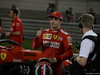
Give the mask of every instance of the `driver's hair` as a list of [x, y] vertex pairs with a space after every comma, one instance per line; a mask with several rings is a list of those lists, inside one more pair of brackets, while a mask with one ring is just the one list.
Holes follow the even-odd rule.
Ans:
[[81, 22], [85, 23], [84, 24], [84, 27], [88, 28], [92, 28], [94, 21], [94, 16], [93, 16], [90, 14], [83, 14], [81, 17]]
[[11, 8], [10, 11], [14, 11], [12, 12], [16, 14], [17, 17], [18, 13], [18, 10], [15, 8]]

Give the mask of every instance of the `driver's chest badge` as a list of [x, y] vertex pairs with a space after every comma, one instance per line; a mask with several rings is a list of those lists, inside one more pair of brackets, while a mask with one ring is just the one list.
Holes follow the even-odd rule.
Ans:
[[54, 40], [57, 39], [57, 35], [54, 35], [53, 38]]
[[1, 58], [3, 61], [6, 57], [6, 53], [1, 53]]

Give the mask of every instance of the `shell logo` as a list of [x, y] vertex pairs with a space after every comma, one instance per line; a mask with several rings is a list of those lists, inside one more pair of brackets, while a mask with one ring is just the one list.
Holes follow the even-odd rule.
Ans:
[[42, 37], [46, 38], [48, 36], [46, 34]]

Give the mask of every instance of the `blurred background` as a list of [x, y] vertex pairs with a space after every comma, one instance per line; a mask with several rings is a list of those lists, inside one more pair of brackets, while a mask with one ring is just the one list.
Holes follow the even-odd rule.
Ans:
[[35, 19], [42, 19], [47, 20], [46, 17], [47, 17], [47, 13], [48, 3], [50, 3], [50, 2], [54, 4], [55, 6], [55, 10], [56, 10], [60, 11], [63, 15], [64, 17], [65, 15], [66, 10], [68, 10], [71, 6], [73, 10], [73, 11], [76, 15], [76, 17], [75, 21], [77, 21], [77, 19], [80, 15], [84, 13], [88, 13], [91, 7], [92, 9], [93, 7], [93, 10], [96, 14], [97, 19], [97, 23], [100, 23], [100, 7], [99, 9], [100, 5], [100, 0], [0, 0], [0, 17], [8, 17], [8, 13], [7, 11], [11, 8], [13, 4], [18, 8], [19, 8], [20, 12], [20, 18], [24, 18]]
[[[19, 10], [19, 17], [22, 21], [23, 23], [24, 33], [23, 33], [25, 41], [24, 39], [24, 42], [25, 46], [23, 47], [27, 48], [31, 47], [31, 43], [33, 38], [35, 37], [37, 30], [38, 30], [42, 27], [44, 29], [46, 29], [50, 27], [48, 17], [47, 17], [51, 12], [56, 10], [62, 13], [63, 17], [63, 22], [61, 26], [62, 29], [70, 33], [72, 37], [73, 41], [73, 43], [79, 42], [78, 43], [82, 40], [81, 39], [82, 35], [79, 30], [78, 25], [78, 20], [79, 16], [85, 13], [89, 13], [93, 15], [95, 17], [94, 30], [96, 32], [100, 32], [100, 7], [99, 9], [100, 5], [100, 0], [0, 0], [0, 16], [2, 28], [1, 32], [5, 32], [10, 31], [11, 22], [12, 22], [8, 15], [9, 8], [10, 10], [13, 5]], [[69, 15], [73, 17], [73, 19], [72, 20], [68, 20], [67, 17]], [[25, 45], [29, 44], [29, 46], [28, 47]]]

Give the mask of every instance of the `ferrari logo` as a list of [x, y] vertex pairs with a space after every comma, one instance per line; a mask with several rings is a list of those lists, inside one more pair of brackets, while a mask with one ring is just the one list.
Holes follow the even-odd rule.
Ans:
[[6, 57], [6, 53], [1, 53], [1, 58], [3, 61]]
[[57, 35], [54, 35], [53, 38], [54, 40], [57, 39]]

